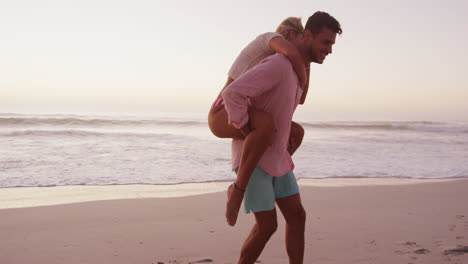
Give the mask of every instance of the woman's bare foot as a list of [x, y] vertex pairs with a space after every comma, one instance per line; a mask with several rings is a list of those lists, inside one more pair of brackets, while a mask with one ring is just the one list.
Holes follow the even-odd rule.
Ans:
[[231, 184], [228, 188], [227, 192], [228, 198], [226, 206], [226, 217], [227, 221], [230, 226], [234, 226], [236, 223], [241, 204], [244, 196], [244, 191], [234, 187], [234, 184]]

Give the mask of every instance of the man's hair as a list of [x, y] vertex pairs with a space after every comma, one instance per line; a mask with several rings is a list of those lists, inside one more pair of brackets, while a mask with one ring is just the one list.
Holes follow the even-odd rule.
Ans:
[[318, 11], [308, 18], [305, 28], [305, 30], [309, 30], [314, 36], [320, 33], [324, 27], [326, 27], [331, 30], [335, 32], [335, 33], [342, 34], [342, 30], [339, 22], [332, 16], [325, 12], [319, 11]]
[[276, 30], [276, 32], [280, 34], [285, 38], [287, 38], [287, 37], [289, 30], [292, 30], [296, 32], [297, 33], [303, 33], [304, 29], [301, 20], [301, 18], [295, 17], [289, 17], [283, 21], [282, 22], [278, 27]]

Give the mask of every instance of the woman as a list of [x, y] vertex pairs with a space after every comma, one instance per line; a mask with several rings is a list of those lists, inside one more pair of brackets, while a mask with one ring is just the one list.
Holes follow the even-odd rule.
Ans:
[[[244, 49], [239, 55], [231, 67], [228, 75], [228, 79], [223, 89], [218, 96], [209, 112], [208, 121], [210, 129], [215, 136], [222, 138], [239, 138], [244, 139], [243, 150], [239, 167], [237, 173], [237, 179], [228, 189], [228, 199], [226, 211], [226, 216], [228, 224], [232, 226], [235, 225], [243, 196], [251, 175], [262, 155], [271, 143], [275, 132], [275, 124], [271, 115], [251, 107], [248, 109], [249, 115], [249, 122], [243, 128], [235, 127], [230, 124], [228, 115], [224, 107], [221, 95], [225, 88], [245, 72], [259, 63], [267, 57], [277, 52], [281, 53], [287, 57], [291, 62], [297, 74], [303, 90], [303, 94], [300, 104], [304, 103], [308, 87], [308, 78], [309, 72], [306, 68], [301, 56], [293, 44], [288, 42], [302, 34], [304, 30], [300, 18], [290, 17], [285, 20], [280, 24], [275, 33], [272, 32], [261, 34]], [[290, 143], [288, 147], [288, 152], [292, 155], [302, 142], [304, 131], [299, 124], [292, 122], [291, 127]]]

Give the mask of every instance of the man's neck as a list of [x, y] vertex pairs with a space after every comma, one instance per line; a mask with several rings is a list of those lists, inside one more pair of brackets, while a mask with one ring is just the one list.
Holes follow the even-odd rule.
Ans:
[[309, 55], [308, 51], [305, 47], [301, 46], [298, 50], [301, 55], [302, 58], [304, 63], [307, 67], [308, 64], [309, 66], [312, 61], [308, 55]]

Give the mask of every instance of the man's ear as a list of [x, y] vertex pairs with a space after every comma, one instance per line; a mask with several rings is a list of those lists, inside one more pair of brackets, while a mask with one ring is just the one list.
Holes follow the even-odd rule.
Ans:
[[314, 37], [310, 30], [305, 30], [304, 33], [304, 39], [305, 41], [309, 41], [314, 39]]

